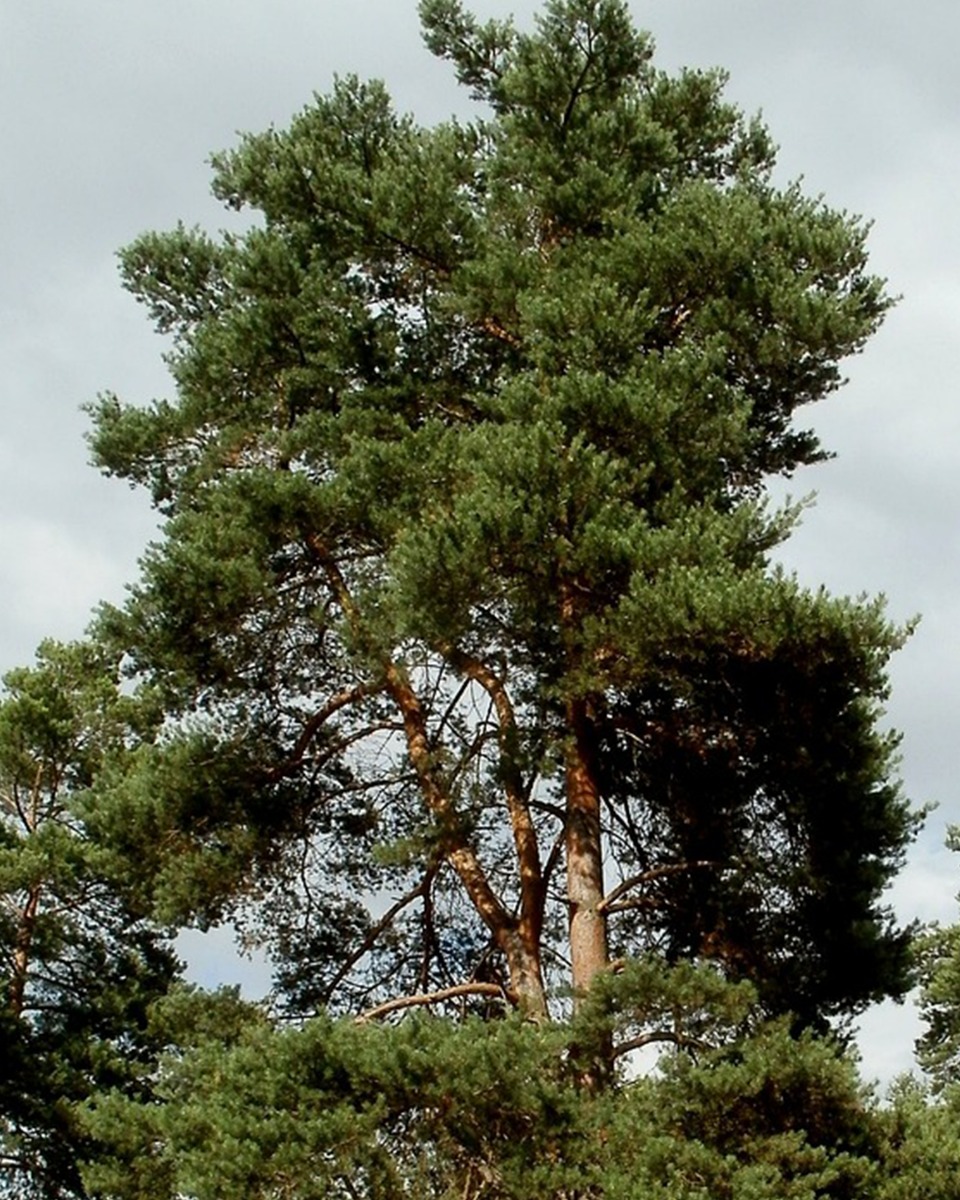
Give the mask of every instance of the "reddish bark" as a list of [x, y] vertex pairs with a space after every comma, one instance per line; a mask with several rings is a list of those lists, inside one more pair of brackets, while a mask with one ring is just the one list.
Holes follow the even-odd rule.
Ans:
[[[531, 914], [518, 918], [508, 911], [493, 890], [473, 849], [456, 834], [456, 814], [448, 795], [437, 778], [432, 765], [425, 718], [419, 698], [402, 671], [394, 664], [390, 664], [386, 671], [387, 688], [400, 710], [408, 750], [425, 803], [450, 831], [451, 839], [444, 855], [459, 877], [473, 906], [489, 930], [506, 959], [510, 976], [510, 994], [520, 1008], [534, 1019], [544, 1019], [548, 1013], [541, 969], [539, 939], [540, 918]], [[521, 822], [522, 844], [529, 850], [528, 831], [536, 846], [532, 826], [526, 832]], [[539, 856], [536, 860], [536, 877], [539, 882]]]
[[596, 975], [607, 967], [609, 961], [604, 898], [600, 800], [587, 704], [581, 697], [567, 702], [568, 742], [566, 757], [566, 815], [565, 838], [569, 916], [569, 931], [573, 989], [578, 997], [587, 991]]
[[10, 981], [9, 998], [10, 1011], [15, 1018], [19, 1018], [23, 1011], [30, 958], [30, 952], [39, 909], [41, 890], [39, 886], [35, 886], [29, 891], [23, 908], [20, 912], [14, 947], [12, 976]]

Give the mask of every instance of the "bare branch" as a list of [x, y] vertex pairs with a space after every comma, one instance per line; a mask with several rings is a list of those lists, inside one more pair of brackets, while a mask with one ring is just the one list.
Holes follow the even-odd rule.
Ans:
[[356, 703], [370, 695], [382, 690], [384, 684], [367, 682], [352, 688], [343, 690], [332, 697], [309, 719], [295, 745], [292, 754], [292, 759], [297, 762], [304, 754], [310, 742], [325, 722], [338, 711], [347, 706]]
[[[469, 685], [469, 680], [464, 680], [451, 699], [437, 725], [436, 737], [445, 728], [460, 702]], [[438, 694], [441, 683], [443, 679], [444, 672], [441, 670], [438, 674], [437, 683], [430, 701], [430, 707], [432, 708]]]
[[559, 131], [565, 135], [575, 107], [580, 97], [591, 90], [585, 86], [586, 80], [593, 65], [593, 54], [588, 51], [585, 55], [585, 60], [579, 76], [574, 84], [568, 101], [559, 123]]
[[719, 862], [708, 860], [694, 860], [689, 862], [662, 865], [634, 875], [623, 881], [602, 900], [599, 906], [601, 912], [614, 912], [640, 906], [644, 901], [629, 901], [618, 903], [621, 897], [634, 888], [662, 877], [682, 873], [696, 869], [714, 868], [719, 866]]
[[[402, 665], [385, 656], [383, 661], [384, 687], [400, 711], [409, 758], [416, 774], [421, 794], [428, 808], [443, 824], [451, 843], [446, 851], [447, 860], [457, 873], [481, 919], [500, 941], [515, 923], [495, 892], [475, 852], [463, 835], [457, 832], [459, 821], [448, 791], [442, 784], [436, 772], [422, 703]], [[358, 637], [363, 635], [363, 623], [361, 613], [337, 564], [319, 537], [309, 534], [307, 543], [325, 571], [332, 592]]]
[[352, 1200], [360, 1200], [360, 1194], [348, 1176], [342, 1174], [337, 1176], [337, 1179], [344, 1185]]
[[624, 1042], [614, 1047], [613, 1052], [614, 1059], [636, 1050], [642, 1049], [652, 1044], [661, 1043], [671, 1043], [680, 1048], [689, 1049], [701, 1052], [705, 1052], [711, 1049], [710, 1045], [678, 1032], [666, 1030], [654, 1030]]
[[358, 948], [341, 966], [332, 980], [325, 989], [325, 994], [328, 999], [353, 968], [373, 947], [381, 935], [392, 923], [398, 914], [418, 897], [424, 895], [432, 880], [435, 871], [430, 871], [420, 883], [395, 902], [368, 933]]
[[343, 753], [351, 746], [377, 733], [386, 732], [402, 732], [402, 726], [396, 721], [379, 721], [354, 730], [349, 734], [325, 746], [322, 754], [308, 757], [305, 755], [307, 739], [302, 736], [297, 745], [302, 747], [299, 755], [295, 749], [294, 755], [279, 765], [271, 768], [264, 773], [267, 780], [274, 781], [289, 775], [306, 764], [319, 768]]
[[560, 862], [564, 845], [565, 831], [562, 826], [555, 839], [547, 858], [543, 871], [543, 879], [545, 889], [548, 885], [552, 874]]
[[467, 995], [484, 995], [501, 998], [505, 1002], [509, 1002], [504, 988], [498, 984], [477, 982], [460, 984], [433, 992], [398, 998], [376, 1006], [358, 1015], [354, 1022], [360, 1024], [409, 1007], [424, 1006]]

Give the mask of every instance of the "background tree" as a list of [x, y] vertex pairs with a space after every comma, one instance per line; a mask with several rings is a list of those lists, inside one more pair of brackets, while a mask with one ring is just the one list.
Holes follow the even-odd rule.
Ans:
[[902, 1200], [919, 1195], [928, 1196], [935, 1200], [947, 1200], [956, 1193], [960, 1170], [960, 1145], [956, 1136], [957, 1122], [960, 1115], [960, 1095], [954, 1087], [939, 1095], [932, 1095], [929, 1087], [911, 1076], [897, 1081], [893, 1088], [886, 1109], [880, 1114], [883, 1127], [880, 1185], [877, 1193], [881, 1200]]
[[159, 714], [118, 691], [117, 664], [90, 646], [50, 643], [41, 646], [36, 666], [8, 673], [0, 706], [0, 940], [0, 1022], [3, 1030], [4, 1060], [0, 1093], [0, 1190], [4, 1195], [62, 1197], [83, 1194], [76, 1160], [95, 1153], [94, 1144], [79, 1126], [76, 1106], [100, 1086], [142, 1095], [141, 1064], [151, 1053], [146, 1028], [148, 1003], [166, 990], [178, 965], [141, 910], [121, 891], [111, 869], [110, 855], [90, 838], [83, 811], [85, 791], [108, 757], [121, 757], [155, 725]]
[[[895, 1082], [883, 1113], [882, 1186], [879, 1193], [883, 1200], [904, 1200], [910, 1196], [924, 1195], [940, 1200], [956, 1194], [960, 1175], [960, 1146], [956, 1134], [960, 1112], [960, 1073], [958, 1067], [960, 1048], [960, 928], [953, 926], [926, 928], [914, 944], [920, 987], [919, 1007], [926, 1027], [916, 1044], [917, 1059], [924, 1073], [924, 1078], [904, 1077]], [[954, 850], [960, 848], [957, 828], [950, 828], [947, 844]]]
[[[960, 925], [928, 928], [918, 943], [917, 952], [921, 985], [920, 1009], [927, 1026], [917, 1044], [918, 1060], [939, 1091], [960, 1084]], [[960, 850], [960, 829], [951, 826], [946, 844], [953, 850]]]
[[423, 0], [424, 37], [483, 106], [476, 122], [424, 129], [393, 111], [383, 86], [346, 79], [292, 121], [215, 158], [214, 193], [257, 217], [247, 233], [214, 238], [186, 229], [143, 236], [122, 254], [125, 282], [172, 338], [177, 397], [140, 410], [105, 396], [95, 408], [94, 455], [103, 469], [148, 487], [168, 521], [126, 608], [104, 612], [99, 630], [164, 697], [166, 735], [99, 786], [99, 826], [149, 873], [164, 917], [208, 921], [232, 914], [271, 947], [291, 1007], [364, 1006], [391, 994], [499, 996], [542, 1019], [552, 984], [566, 978], [581, 996], [615, 953], [655, 947], [672, 957], [706, 956], [759, 983], [765, 1005], [814, 1022], [906, 988], [906, 942], [878, 901], [911, 833], [912, 820], [892, 781], [894, 742], [876, 730], [886, 662], [902, 637], [873, 606], [806, 592], [768, 561], [797, 516], [763, 504], [764, 481], [824, 457], [815, 435], [794, 426], [794, 411], [837, 387], [840, 359], [862, 347], [890, 303], [866, 265], [864, 225], [772, 180], [773, 146], [764, 129], [724, 101], [722, 73], [661, 74], [621, 0], [550, 0], [533, 33], [475, 20], [454, 0]]

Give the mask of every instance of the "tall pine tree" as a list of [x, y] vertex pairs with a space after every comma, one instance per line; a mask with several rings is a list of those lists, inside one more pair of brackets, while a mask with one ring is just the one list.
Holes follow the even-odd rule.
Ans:
[[724, 100], [721, 72], [661, 73], [622, 0], [549, 0], [532, 33], [471, 17], [457, 0], [422, 0], [424, 36], [480, 105], [477, 119], [424, 128], [394, 111], [383, 85], [344, 79], [281, 130], [250, 136], [215, 160], [214, 194], [254, 217], [247, 233], [213, 237], [183, 228], [142, 237], [121, 254], [125, 282], [173, 342], [174, 397], [140, 409], [107, 395], [95, 408], [94, 456], [104, 470], [149, 488], [167, 522], [125, 609], [104, 611], [99, 629], [165, 697], [167, 735], [101, 784], [97, 819], [148, 875], [166, 920], [237, 920], [275, 954], [280, 989], [295, 1012], [434, 996], [513, 1005], [542, 1020], [559, 982], [582, 995], [615, 958], [642, 950], [718, 961], [731, 976], [754, 979], [766, 1006], [815, 1023], [906, 987], [906, 940], [879, 902], [910, 835], [913, 822], [892, 778], [895, 740], [877, 730], [887, 659], [902, 639], [877, 606], [807, 591], [770, 561], [797, 516], [764, 503], [764, 484], [825, 455], [795, 413], [838, 387], [840, 360], [862, 348], [890, 303], [867, 267], [863, 224], [773, 180], [774, 147], [764, 128]]

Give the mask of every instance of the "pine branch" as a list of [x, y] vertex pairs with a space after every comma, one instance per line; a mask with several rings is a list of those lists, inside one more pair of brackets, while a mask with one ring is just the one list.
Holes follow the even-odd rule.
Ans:
[[602, 900], [599, 907], [600, 911], [608, 913], [622, 911], [643, 905], [644, 901], [635, 899], [621, 902], [620, 897], [642, 884], [667, 876], [685, 872], [691, 870], [718, 867], [719, 863], [709, 860], [695, 860], [688, 862], [664, 865], [636, 874], [623, 881]]
[[460, 984], [430, 993], [424, 993], [395, 999], [376, 1006], [358, 1015], [354, 1023], [361, 1024], [410, 1007], [424, 1006], [467, 995], [484, 995], [501, 998], [506, 1002], [508, 998], [504, 988], [498, 984], [477, 982]]
[[675, 1045], [679, 1048], [689, 1049], [701, 1052], [706, 1052], [712, 1048], [708, 1044], [678, 1032], [666, 1030], [654, 1030], [624, 1042], [614, 1047], [612, 1053], [614, 1059], [636, 1050], [642, 1049], [652, 1044], [661, 1043], [670, 1043]]

